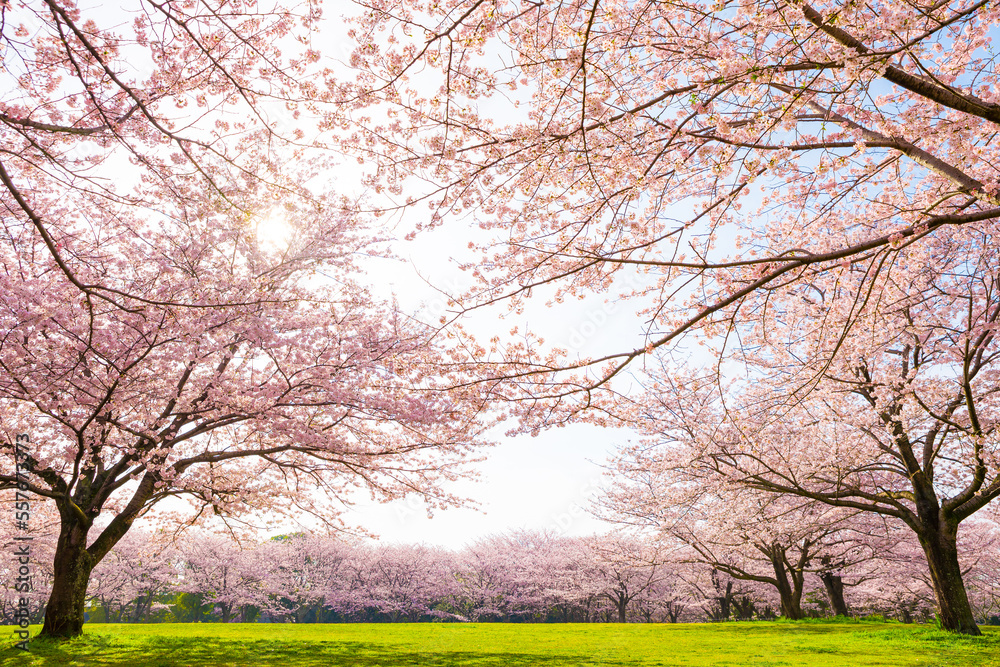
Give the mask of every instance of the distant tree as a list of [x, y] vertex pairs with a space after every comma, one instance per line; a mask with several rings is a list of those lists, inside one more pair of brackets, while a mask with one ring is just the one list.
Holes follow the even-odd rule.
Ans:
[[180, 574], [177, 551], [165, 539], [141, 530], [131, 530], [93, 570], [87, 590], [87, 599], [101, 608], [105, 622], [140, 622], [148, 620], [154, 609], [162, 604], [160, 598], [173, 592]]
[[192, 533], [186, 537], [180, 549], [182, 567], [176, 587], [178, 591], [199, 596], [198, 604], [210, 613], [215, 613], [221, 622], [226, 623], [236, 620], [247, 620], [240, 617], [240, 612], [251, 607], [261, 608], [270, 606], [271, 600], [269, 593], [267, 568], [256, 545], [241, 546], [225, 536], [202, 533]]
[[[613, 466], [619, 477], [599, 501], [605, 518], [615, 522], [639, 525], [657, 531], [659, 540], [667, 545], [681, 545], [664, 551], [677, 551], [670, 559], [702, 564], [731, 578], [772, 587], [780, 600], [781, 615], [799, 620], [805, 616], [802, 602], [808, 579], [814, 572], [828, 571], [830, 561], [844, 568], [869, 559], [877, 549], [877, 536], [856, 520], [856, 512], [837, 510], [818, 503], [753, 491], [722, 476], [711, 478], [690, 470], [683, 463], [672, 467], [668, 461], [637, 460], [626, 455], [618, 459]], [[726, 595], [726, 606], [731, 610], [734, 600]]]
[[[690, 483], [713, 489], [720, 484], [878, 515], [893, 523], [904, 523], [919, 541], [925, 558], [912, 561], [914, 579], [927, 566], [943, 625], [972, 634], [978, 633], [963, 580], [958, 527], [1000, 498], [1000, 478], [996, 473], [998, 413], [995, 399], [999, 355], [994, 325], [999, 312], [995, 259], [973, 264], [954, 246], [942, 243], [933, 255], [911, 249], [877, 301], [858, 306], [850, 273], [813, 281], [820, 295], [816, 301], [805, 298], [779, 314], [773, 311], [742, 333], [743, 351], [734, 353], [753, 371], [747, 379], [723, 389], [714, 375], [690, 375], [666, 365], [655, 373], [657, 390], [619, 412], [641, 416], [657, 445], [632, 448], [626, 474], [639, 478], [663, 469], [679, 471]], [[824, 328], [822, 313], [835, 314], [857, 306], [851, 331]], [[927, 285], [921, 297], [910, 297], [917, 283]]]
[[[18, 525], [15, 512], [10, 510], [15, 507], [15, 492], [6, 490], [0, 492], [0, 506], [8, 509], [0, 513], [0, 548], [8, 557], [0, 559], [0, 616], [5, 624], [15, 625], [20, 619], [14, 617], [21, 607], [20, 599], [27, 599], [30, 624], [36, 624], [42, 621], [46, 602], [52, 587], [52, 558], [59, 527], [59, 519], [51, 504], [29, 501], [28, 519], [22, 525]], [[24, 551], [27, 541], [28, 563], [22, 563], [20, 552]], [[22, 565], [26, 566], [27, 574], [21, 572]], [[28, 581], [19, 578], [23, 576], [31, 577]], [[30, 540], [16, 540], [27, 536]]]
[[977, 619], [980, 623], [986, 623], [1000, 615], [1000, 525], [995, 521], [988, 519], [969, 523], [963, 537], [962, 552], [965, 556], [965, 580], [968, 584], [970, 601]]
[[542, 534], [526, 531], [516, 531], [508, 534], [499, 534], [480, 539], [464, 548], [458, 555], [455, 572], [462, 604], [462, 615], [472, 620], [531, 620], [544, 614], [546, 605], [545, 582], [535, 576], [545, 556], [545, 550], [538, 551], [550, 538]]
[[623, 623], [627, 621], [630, 605], [652, 591], [666, 579], [667, 572], [659, 545], [653, 540], [646, 541], [623, 533], [611, 533], [588, 540], [588, 545], [592, 553], [593, 565], [601, 596], [607, 599], [615, 609], [617, 621]]
[[372, 620], [405, 621], [417, 621], [427, 618], [451, 617], [449, 613], [436, 608], [440, 603], [451, 603], [455, 590], [455, 583], [452, 574], [451, 554], [442, 549], [418, 545], [382, 545], [362, 551], [353, 562], [354, 615]]
[[273, 539], [258, 547], [261, 565], [268, 573], [268, 590], [280, 600], [280, 611], [272, 606], [268, 612], [291, 614], [298, 622], [323, 622], [327, 614], [347, 614], [351, 607], [352, 564], [358, 556], [359, 547], [332, 536], [299, 534]]

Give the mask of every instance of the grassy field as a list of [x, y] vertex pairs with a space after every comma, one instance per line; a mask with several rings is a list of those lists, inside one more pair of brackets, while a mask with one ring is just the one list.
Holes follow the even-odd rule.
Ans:
[[152, 667], [267, 665], [286, 667], [370, 667], [408, 665], [427, 667], [461, 666], [480, 667], [561, 666], [654, 667], [671, 666], [756, 667], [797, 666], [826, 667], [884, 667], [909, 666], [1000, 667], [1000, 628], [984, 628], [985, 638], [962, 638], [927, 627], [892, 624], [751, 622], [747, 623], [659, 625], [551, 624], [356, 624], [334, 625], [250, 624], [216, 624], [88, 625], [82, 638], [60, 643], [32, 640], [29, 654], [12, 649], [13, 638], [0, 651], [1, 665], [121, 665]]

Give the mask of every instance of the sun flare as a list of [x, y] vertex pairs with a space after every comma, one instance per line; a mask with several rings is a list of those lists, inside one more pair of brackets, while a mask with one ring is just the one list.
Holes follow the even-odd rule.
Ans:
[[293, 230], [284, 212], [280, 210], [274, 210], [259, 219], [255, 228], [257, 244], [262, 249], [273, 251], [285, 251], [289, 246], [292, 238]]

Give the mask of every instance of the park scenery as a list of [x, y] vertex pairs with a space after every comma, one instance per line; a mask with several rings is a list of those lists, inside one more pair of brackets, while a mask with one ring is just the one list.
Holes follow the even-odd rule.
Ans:
[[0, 629], [2, 665], [539, 665], [1000, 666], [1000, 1], [982, 0], [0, 0]]

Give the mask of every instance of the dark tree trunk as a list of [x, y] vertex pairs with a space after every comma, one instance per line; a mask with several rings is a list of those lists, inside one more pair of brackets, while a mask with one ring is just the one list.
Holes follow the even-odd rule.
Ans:
[[134, 611], [131, 619], [133, 623], [137, 623], [141, 622], [146, 614], [147, 606], [151, 606], [151, 594], [147, 595], [140, 595], [136, 598]]
[[732, 606], [735, 610], [736, 620], [741, 621], [746, 621], [753, 620], [756, 608], [756, 604], [752, 597], [744, 595], [740, 597], [735, 597], [732, 601]]
[[801, 587], [793, 572], [794, 586], [789, 582], [788, 572], [784, 560], [784, 552], [779, 548], [775, 547], [770, 550], [770, 557], [775, 575], [775, 583], [780, 597], [781, 615], [791, 620], [800, 620], [804, 618], [800, 603], [801, 599]]
[[841, 576], [833, 574], [831, 571], [823, 571], [820, 575], [830, 602], [833, 612], [835, 616], [848, 616], [849, 613], [844, 596], [844, 584]]
[[62, 638], [76, 637], [82, 633], [87, 589], [91, 572], [96, 564], [92, 556], [86, 549], [87, 535], [89, 527], [71, 517], [63, 517], [53, 564], [53, 579], [52, 592], [47, 604], [42, 632], [43, 636]]
[[618, 584], [613, 592], [606, 592], [602, 595], [613, 604], [617, 613], [618, 623], [626, 623], [626, 612], [627, 606], [633, 596], [629, 595], [625, 586]]
[[901, 619], [904, 624], [911, 624], [913, 620], [912, 615], [910, 609], [907, 605], [902, 605], [899, 609]]
[[725, 590], [725, 594], [716, 598], [719, 606], [718, 617], [716, 620], [725, 621], [731, 619], [731, 605], [733, 597], [732, 591], [733, 585], [733, 581], [728, 581]]
[[732, 579], [726, 582], [725, 588], [722, 584], [719, 569], [713, 568], [711, 572], [711, 579], [714, 590], [717, 595], [711, 598], [718, 606], [718, 609], [709, 609], [709, 617], [714, 621], [726, 621], [730, 619], [731, 613], [731, 604], [733, 597], [733, 583]]
[[155, 488], [156, 479], [147, 473], [143, 478], [126, 508], [111, 520], [88, 548], [87, 537], [94, 520], [100, 513], [101, 499], [94, 499], [93, 488], [103, 488], [100, 482], [80, 481], [72, 499], [57, 499], [56, 504], [59, 510], [61, 527], [54, 557], [52, 590], [46, 607], [44, 625], [40, 635], [55, 638], [71, 638], [82, 634], [87, 589], [92, 570], [126, 533]]
[[[980, 459], [972, 484], [955, 496], [941, 502], [934, 484], [933, 454], [930, 444], [937, 435], [937, 426], [925, 436], [923, 465], [916, 459], [913, 444], [896, 416], [901, 407], [896, 403], [889, 411], [882, 414], [882, 420], [893, 429], [897, 451], [902, 455], [912, 487], [915, 516], [908, 512], [902, 517], [916, 534], [926, 557], [937, 602], [938, 619], [942, 628], [949, 631], [975, 636], [982, 634], [976, 623], [963, 580], [958, 558], [957, 535], [960, 522], [990, 501], [990, 494], [982, 495], [982, 483], [987, 470]], [[970, 381], [970, 360], [966, 358], [964, 386], [960, 395], [970, 408], [973, 397]], [[980, 426], [973, 420], [973, 431], [978, 433]], [[875, 406], [874, 399], [869, 396], [869, 401]]]
[[918, 535], [927, 560], [938, 605], [939, 620], [943, 629], [964, 634], [978, 636], [982, 633], [977, 626], [964, 584], [960, 565], [958, 560], [957, 537], [957, 525], [953, 527], [945, 525], [934, 531], [929, 529]]

